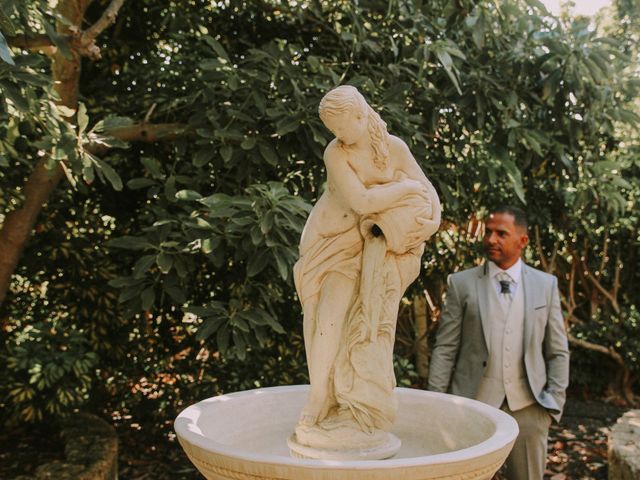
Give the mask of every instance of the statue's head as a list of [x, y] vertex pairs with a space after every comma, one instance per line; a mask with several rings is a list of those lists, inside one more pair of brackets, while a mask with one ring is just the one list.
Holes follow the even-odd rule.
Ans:
[[319, 115], [323, 122], [329, 117], [351, 113], [359, 114], [366, 117], [368, 112], [368, 105], [365, 99], [355, 87], [348, 85], [342, 85], [328, 92], [322, 99], [319, 106]]
[[373, 162], [377, 166], [383, 169], [388, 160], [388, 133], [386, 129], [386, 124], [380, 117], [368, 104], [363, 96], [355, 87], [348, 85], [341, 85], [328, 92], [322, 99], [319, 106], [319, 115], [324, 124], [345, 144], [355, 143], [363, 134], [368, 133], [374, 155]]
[[336, 137], [341, 142], [346, 145], [352, 145], [360, 141], [367, 134], [368, 128], [368, 106], [363, 96], [359, 93], [357, 89], [351, 86], [341, 86], [332, 90], [324, 96], [320, 103], [319, 110], [319, 114], [321, 119], [325, 125]]

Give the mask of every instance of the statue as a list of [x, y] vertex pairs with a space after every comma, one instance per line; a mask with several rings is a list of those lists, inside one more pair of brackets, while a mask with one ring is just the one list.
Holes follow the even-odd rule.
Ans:
[[319, 106], [320, 119], [336, 137], [326, 148], [324, 158], [327, 174], [326, 189], [310, 213], [300, 241], [300, 258], [294, 268], [295, 285], [303, 308], [305, 345], [311, 385], [310, 393], [292, 437], [294, 443], [315, 449], [337, 451], [359, 451], [375, 449], [388, 444], [396, 410], [394, 393], [393, 348], [399, 302], [406, 289], [419, 273], [424, 244], [439, 228], [441, 208], [437, 193], [418, 165], [403, 141], [387, 132], [386, 125], [355, 87], [339, 86], [325, 95]]

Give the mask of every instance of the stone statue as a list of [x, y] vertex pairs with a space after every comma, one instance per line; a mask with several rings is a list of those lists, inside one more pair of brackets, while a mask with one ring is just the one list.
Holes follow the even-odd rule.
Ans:
[[310, 393], [295, 430], [294, 443], [320, 450], [357, 452], [384, 447], [389, 441], [396, 410], [394, 393], [393, 348], [399, 302], [406, 289], [419, 273], [424, 244], [439, 228], [441, 208], [437, 193], [418, 165], [404, 142], [388, 133], [384, 122], [354, 86], [340, 86], [326, 94], [319, 106], [320, 119], [336, 137], [326, 148], [324, 158], [327, 174], [326, 189], [312, 210], [301, 237], [300, 258], [294, 268], [294, 279], [304, 316], [304, 337], [311, 384]]

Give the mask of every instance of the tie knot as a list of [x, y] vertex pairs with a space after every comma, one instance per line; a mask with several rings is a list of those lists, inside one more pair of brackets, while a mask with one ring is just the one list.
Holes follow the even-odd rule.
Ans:
[[510, 286], [512, 282], [512, 278], [505, 272], [501, 272], [496, 275], [496, 279], [499, 281], [501, 289], [500, 293], [503, 294], [510, 294], [511, 292], [511, 288]]

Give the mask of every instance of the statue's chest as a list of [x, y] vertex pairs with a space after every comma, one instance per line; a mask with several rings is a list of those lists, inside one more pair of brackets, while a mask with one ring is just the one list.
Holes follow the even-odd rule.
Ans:
[[393, 181], [393, 173], [392, 169], [388, 167], [381, 169], [374, 165], [371, 156], [358, 153], [352, 153], [349, 157], [349, 164], [365, 187], [367, 187], [379, 184], [384, 184]]

